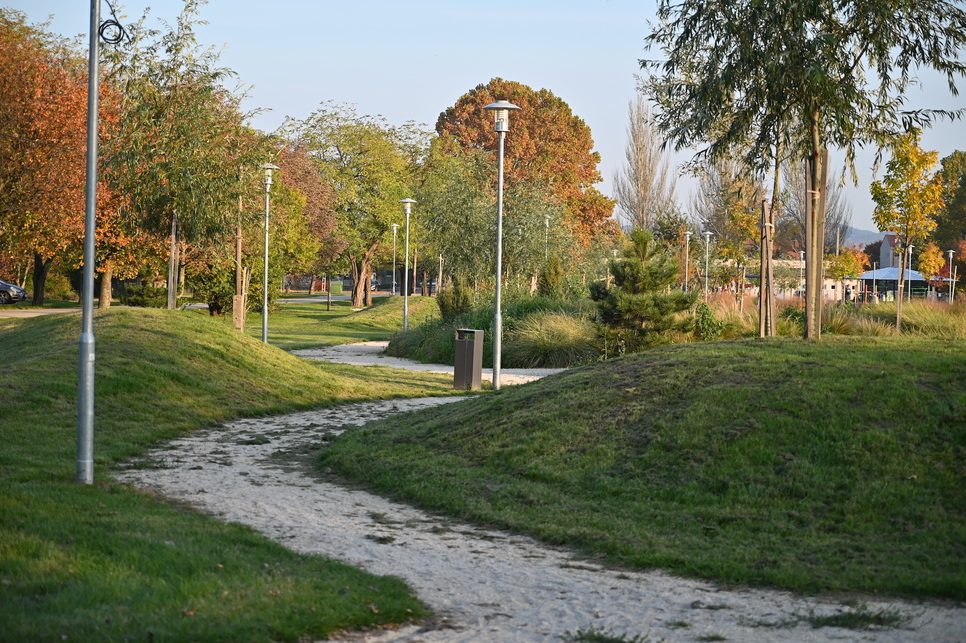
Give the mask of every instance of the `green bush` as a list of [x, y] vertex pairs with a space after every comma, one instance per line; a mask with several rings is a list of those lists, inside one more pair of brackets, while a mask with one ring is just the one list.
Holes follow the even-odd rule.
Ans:
[[129, 285], [125, 287], [124, 292], [121, 297], [121, 302], [126, 305], [136, 307], [164, 308], [167, 304], [167, 290], [164, 288], [158, 288], [146, 285], [142, 286]]
[[467, 286], [464, 279], [460, 277], [453, 277], [448, 287], [443, 289], [437, 293], [436, 302], [439, 308], [440, 314], [443, 320], [450, 322], [454, 321], [461, 316], [469, 312], [472, 308], [472, 294], [470, 290]]
[[695, 335], [703, 341], [712, 341], [718, 338], [722, 333], [725, 327], [725, 323], [717, 318], [714, 312], [707, 303], [701, 301], [696, 308], [695, 315]]

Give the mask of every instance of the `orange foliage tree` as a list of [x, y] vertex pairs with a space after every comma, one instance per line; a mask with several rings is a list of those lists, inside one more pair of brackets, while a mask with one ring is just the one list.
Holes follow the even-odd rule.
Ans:
[[521, 83], [496, 78], [484, 85], [479, 85], [459, 98], [455, 104], [439, 115], [435, 130], [442, 137], [450, 137], [462, 148], [495, 152], [498, 142], [491, 113], [484, 111], [483, 107], [498, 100], [507, 100], [521, 108], [511, 115], [510, 133], [505, 140], [505, 179], [508, 184], [525, 181], [546, 185], [567, 210], [568, 222], [576, 236], [586, 245], [606, 227], [605, 221], [612, 216], [615, 202], [598, 191], [594, 186], [603, 180], [597, 167], [601, 156], [592, 149], [594, 145], [589, 126], [572, 112], [568, 104], [547, 89], [535, 90]]
[[84, 60], [66, 45], [46, 32], [44, 25], [30, 27], [22, 13], [2, 8], [0, 12], [0, 126], [0, 235], [5, 239], [4, 250], [32, 263], [34, 305], [42, 305], [47, 274], [54, 260], [75, 251], [83, 236], [87, 98], [86, 66]]

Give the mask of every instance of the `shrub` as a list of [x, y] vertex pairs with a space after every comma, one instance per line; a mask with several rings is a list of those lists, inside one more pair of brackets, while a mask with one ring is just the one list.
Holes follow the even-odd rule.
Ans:
[[520, 321], [513, 330], [507, 334], [504, 350], [504, 358], [507, 366], [529, 368], [538, 367], [563, 368], [597, 360], [601, 353], [597, 345], [595, 328], [593, 323], [585, 317], [556, 311], [541, 311], [532, 314]]
[[696, 308], [695, 313], [695, 335], [703, 341], [711, 341], [717, 339], [722, 333], [725, 327], [725, 323], [717, 318], [714, 312], [707, 303], [701, 301]]
[[158, 288], [147, 285], [140, 286], [132, 285], [127, 285], [121, 297], [121, 302], [126, 305], [134, 307], [140, 307], [163, 308], [167, 306], [167, 292], [166, 288]]
[[443, 320], [450, 322], [454, 321], [459, 317], [469, 312], [472, 307], [472, 293], [465, 283], [463, 278], [457, 276], [452, 278], [449, 287], [445, 288], [437, 293], [436, 302], [439, 308], [440, 314]]

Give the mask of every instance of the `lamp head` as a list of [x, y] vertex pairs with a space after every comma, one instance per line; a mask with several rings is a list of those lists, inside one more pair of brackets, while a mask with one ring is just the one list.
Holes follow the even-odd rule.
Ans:
[[485, 110], [494, 111], [495, 121], [494, 131], [499, 132], [509, 132], [509, 111], [520, 109], [519, 107], [505, 100], [499, 100], [482, 108]]
[[406, 215], [410, 215], [411, 211], [412, 204], [416, 203], [416, 201], [410, 198], [407, 198], [399, 201], [404, 205], [404, 211]]
[[272, 174], [273, 170], [278, 170], [281, 168], [272, 164], [264, 164], [259, 166], [260, 169], [264, 170], [264, 182], [267, 190], [272, 183]]

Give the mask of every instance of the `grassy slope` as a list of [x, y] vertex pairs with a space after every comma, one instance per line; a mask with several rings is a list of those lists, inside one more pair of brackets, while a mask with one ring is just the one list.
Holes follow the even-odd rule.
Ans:
[[0, 640], [123, 640], [127, 638], [166, 640], [295, 640], [304, 635], [319, 636], [336, 629], [404, 620], [424, 610], [397, 579], [379, 578], [319, 557], [298, 556], [238, 525], [226, 525], [106, 481], [110, 465], [178, 433], [227, 419], [365, 399], [451, 393], [451, 382], [446, 377], [309, 363], [232, 331], [225, 325], [197, 314], [133, 309], [113, 309], [96, 316], [95, 486], [76, 485], [76, 365], [81, 316], [66, 315], [0, 321], [4, 360], [0, 375], [4, 401], [0, 410]]
[[[325, 298], [320, 298], [315, 303], [281, 303], [278, 312], [269, 312], [269, 343], [287, 350], [365, 341], [386, 341], [402, 329], [403, 311], [403, 297], [376, 297], [372, 306], [353, 314], [349, 301], [332, 301], [331, 310], [327, 312]], [[434, 297], [410, 296], [409, 301], [409, 320], [412, 328], [429, 319], [438, 317], [438, 309]], [[261, 338], [261, 317], [259, 313], [250, 313], [246, 326], [247, 333], [252, 337]], [[224, 321], [230, 324], [230, 315]]]
[[966, 341], [893, 339], [829, 339], [818, 344], [791, 340], [733, 342], [677, 346], [586, 367], [536, 382], [345, 434], [323, 457], [323, 463], [394, 496], [457, 515], [537, 535], [550, 542], [570, 544], [616, 563], [641, 568], [657, 567], [729, 583], [768, 584], [806, 592], [832, 590], [966, 598]]

